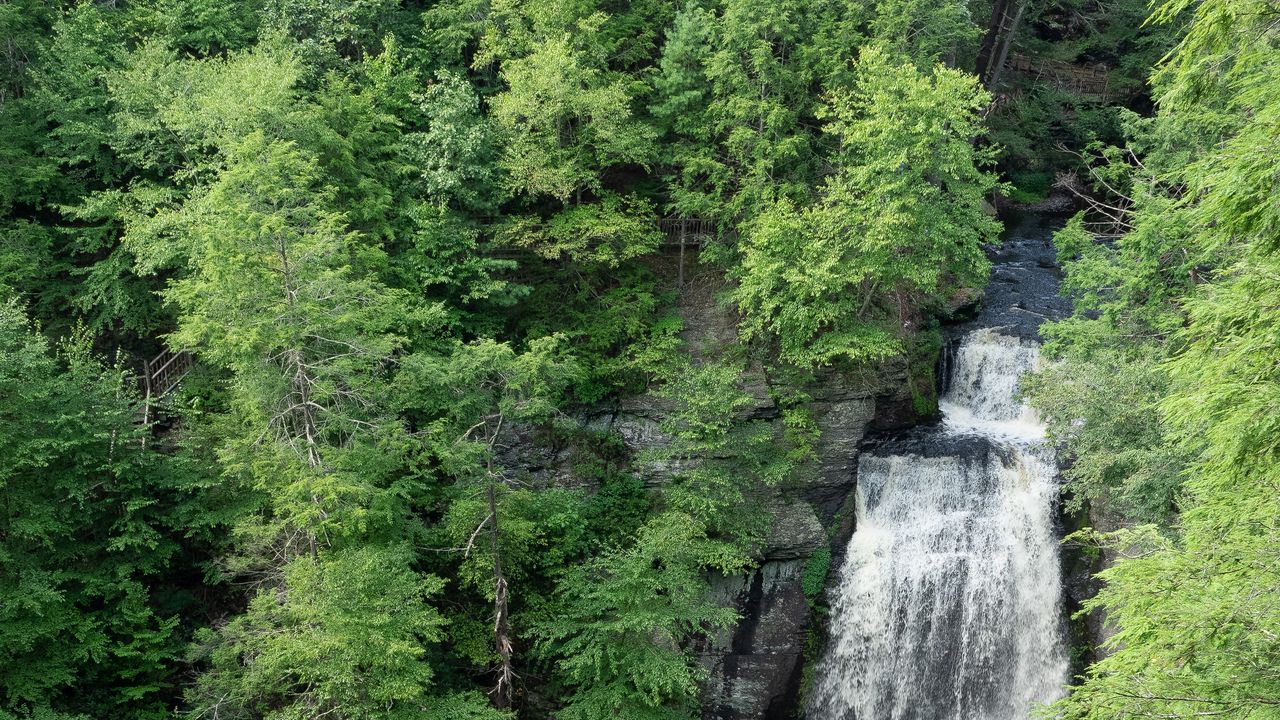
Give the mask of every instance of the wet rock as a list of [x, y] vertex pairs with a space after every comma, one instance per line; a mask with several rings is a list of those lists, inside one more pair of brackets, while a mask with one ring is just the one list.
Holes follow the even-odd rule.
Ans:
[[821, 433], [816, 449], [818, 458], [815, 473], [792, 489], [792, 494], [808, 502], [814, 509], [823, 525], [829, 524], [853, 489], [859, 445], [876, 413], [877, 403], [873, 397], [856, 397], [816, 403], [811, 406]]
[[[1116, 627], [1109, 623], [1105, 611], [1101, 609], [1095, 609], [1084, 619], [1091, 647], [1091, 662], [1097, 662], [1111, 653], [1103, 646], [1117, 631]], [[1095, 502], [1090, 506], [1088, 514], [1090, 524], [1094, 530], [1101, 532], [1113, 532], [1124, 527], [1124, 520], [1106, 507], [1105, 503]], [[1094, 574], [1113, 567], [1121, 553], [1113, 548], [1105, 548], [1089, 569]], [[1102, 586], [1103, 582], [1095, 577], [1089, 577], [1083, 587], [1082, 600], [1095, 596]]]
[[978, 314], [981, 308], [984, 296], [983, 291], [977, 288], [966, 288], [957, 289], [947, 300], [944, 312], [944, 322], [958, 322], [970, 319]]
[[701, 660], [708, 673], [704, 688], [703, 717], [709, 720], [744, 720], [748, 718], [768, 719], [792, 717], [797, 706], [806, 632], [811, 618], [810, 606], [800, 587], [804, 563], [798, 560], [766, 561], [751, 575], [720, 579], [716, 585], [717, 594], [724, 600], [732, 602], [744, 618], [737, 626], [710, 639], [701, 653]]

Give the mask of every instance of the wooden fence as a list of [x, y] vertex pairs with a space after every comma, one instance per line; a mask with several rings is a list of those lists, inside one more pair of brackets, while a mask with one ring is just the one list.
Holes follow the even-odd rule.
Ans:
[[[166, 348], [153, 359], [144, 361], [139, 380], [144, 396], [140, 419], [143, 425], [149, 427], [153, 419], [152, 406], [173, 392], [194, 365], [194, 356], [186, 350], [174, 351]], [[145, 447], [147, 440], [145, 435], [141, 441]]]
[[1108, 73], [1101, 69], [1075, 65], [1061, 61], [1038, 59], [1021, 54], [1012, 54], [1009, 59], [1009, 68], [1014, 71], [1052, 85], [1057, 88], [1102, 101], [1106, 99], [1109, 89]]

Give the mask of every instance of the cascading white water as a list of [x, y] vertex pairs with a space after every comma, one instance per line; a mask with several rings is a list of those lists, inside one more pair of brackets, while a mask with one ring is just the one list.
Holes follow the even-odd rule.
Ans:
[[946, 427], [954, 432], [997, 438], [1036, 440], [1044, 438], [1044, 429], [1033, 409], [1018, 400], [1017, 390], [1021, 376], [1039, 365], [1039, 351], [1037, 344], [999, 333], [999, 328], [985, 328], [966, 334], [956, 351], [946, 392], [939, 403]]
[[956, 352], [943, 402], [944, 423], [919, 440], [920, 452], [884, 451], [863, 455], [859, 464], [856, 531], [850, 541], [833, 607], [829, 648], [820, 668], [807, 716], [813, 720], [1027, 720], [1033, 707], [1061, 696], [1069, 671], [1062, 633], [1060, 568], [1051, 508], [1057, 491], [1054, 452], [1042, 444], [1043, 428], [1016, 396], [1017, 380], [1038, 361], [1038, 346], [985, 328], [966, 335]]

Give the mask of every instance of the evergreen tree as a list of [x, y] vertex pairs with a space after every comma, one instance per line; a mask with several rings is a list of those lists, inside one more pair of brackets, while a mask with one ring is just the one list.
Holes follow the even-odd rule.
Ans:
[[[1062, 237], [1064, 248], [1079, 258], [1071, 268], [1085, 301], [1103, 305], [1104, 314], [1093, 321], [1084, 317], [1061, 329], [1059, 342], [1071, 350], [1110, 345], [1163, 362], [1154, 393], [1161, 437], [1147, 446], [1168, 446], [1120, 469], [1105, 487], [1128, 491], [1153, 477], [1184, 483], [1176, 495], [1178, 515], [1171, 527], [1139, 526], [1102, 538], [1122, 555], [1114, 567], [1101, 574], [1107, 585], [1085, 609], [1103, 609], [1117, 630], [1107, 645], [1111, 653], [1089, 669], [1081, 685], [1055, 708], [1065, 718], [1190, 717], [1273, 717], [1280, 695], [1274, 668], [1280, 651], [1274, 630], [1280, 622], [1275, 592], [1280, 504], [1276, 491], [1275, 454], [1279, 433], [1272, 410], [1278, 388], [1274, 368], [1276, 268], [1275, 237], [1280, 224], [1274, 202], [1275, 123], [1280, 102], [1273, 79], [1280, 57], [1260, 4], [1226, 1], [1190, 6], [1176, 2], [1162, 5], [1155, 18], [1169, 21], [1188, 11], [1193, 17], [1179, 48], [1156, 75], [1161, 109], [1134, 144], [1147, 151], [1151, 174], [1162, 182], [1137, 183], [1132, 206], [1119, 219], [1130, 228], [1113, 249], [1098, 249], [1084, 242], [1078, 224]], [[1076, 399], [1091, 413], [1121, 418], [1111, 398], [1085, 397]], [[1075, 444], [1094, 466], [1106, 462], [1089, 456], [1108, 449], [1077, 439]], [[1110, 287], [1097, 281], [1112, 276], [1122, 281]], [[1070, 402], [1056, 412], [1075, 412]]]
[[827, 180], [821, 201], [802, 209], [783, 199], [747, 226], [735, 298], [745, 313], [744, 334], [749, 338], [778, 337], [781, 358], [797, 364], [824, 364], [840, 358], [861, 362], [902, 352], [901, 333], [919, 306], [954, 287], [981, 283], [989, 267], [981, 246], [994, 238], [999, 224], [984, 213], [983, 200], [995, 186], [995, 177], [984, 168], [992, 162], [992, 151], [975, 149], [971, 142], [981, 131], [979, 114], [989, 99], [973, 77], [939, 66], [928, 74], [873, 47], [860, 56], [852, 90], [832, 94], [823, 114], [828, 119], [827, 130], [841, 145], [839, 171]]
[[[490, 697], [497, 708], [511, 707], [517, 679], [513, 657], [516, 632], [511, 621], [512, 596], [523, 589], [511, 583], [523, 572], [521, 556], [528, 552], [529, 534], [509, 530], [532, 519], [520, 517], [523, 498], [497, 459], [501, 443], [515, 425], [544, 422], [554, 413], [559, 396], [577, 371], [571, 360], [564, 358], [557, 337], [535, 341], [526, 353], [516, 354], [510, 347], [490, 341], [456, 347], [449, 356], [417, 355], [408, 359], [402, 382], [406, 398], [417, 412], [436, 419], [431, 432], [431, 448], [446, 473], [457, 480], [444, 523], [452, 541], [463, 547], [463, 580], [478, 589], [493, 605], [493, 656], [498, 664]], [[478, 536], [485, 540], [476, 546]]]
[[164, 580], [164, 573], [176, 570], [182, 535], [200, 530], [186, 521], [198, 502], [195, 481], [143, 445], [146, 429], [139, 425], [135, 389], [119, 367], [105, 367], [91, 355], [83, 332], [53, 352], [48, 341], [33, 328], [16, 302], [7, 299], [0, 307], [0, 449], [0, 484], [5, 510], [0, 521], [0, 714], [28, 711], [82, 713], [101, 718], [162, 718], [174, 693], [173, 662], [182, 650], [175, 612], [181, 601]]
[[740, 368], [728, 362], [674, 368], [661, 394], [675, 405], [663, 428], [672, 438], [671, 445], [647, 459], [677, 468], [658, 504], [659, 509], [639, 528], [630, 543], [610, 549], [566, 573], [556, 588], [556, 602], [535, 627], [541, 653], [555, 658], [557, 673], [572, 689], [558, 717], [583, 720], [603, 716], [654, 720], [698, 717], [699, 683], [704, 674], [690, 652], [697, 637], [732, 625], [736, 612], [711, 601], [708, 573], [733, 574], [750, 567], [769, 522], [752, 502], [770, 485], [786, 479], [794, 467], [777, 448], [769, 425], [736, 417], [751, 400], [738, 386]]
[[[954, 289], [981, 285], [997, 226], [982, 204], [997, 188], [985, 125], [993, 122], [1011, 168], [1049, 158], [1051, 138], [1128, 135], [1128, 147], [1088, 146], [1082, 167], [1101, 202], [1057, 236], [1076, 315], [1047, 327], [1053, 364], [1028, 386], [1055, 436], [1076, 456], [1067, 476], [1075, 508], [1096, 502], [1153, 525], [1102, 540], [1145, 553], [1112, 568], [1096, 601], [1120, 627], [1113, 650], [1054, 711], [1068, 718], [1271, 716], [1276, 703], [1275, 312], [1277, 62], [1272, 6], [1261, 0], [1172, 0], [1156, 14], [1175, 31], [1136, 27], [1137, 4], [996, 4], [996, 16], [1027, 12], [1025, 49], [1125, 67], [1115, 87], [1130, 88], [1176, 32], [1183, 42], [1156, 74], [1156, 116], [1083, 107], [1065, 116], [1042, 98], [994, 100], [966, 73], [979, 44], [969, 4], [839, 0], [567, 1], [220, 0], [45, 3], [13, 0], [0, 14], [0, 488], [0, 720], [169, 717], [294, 718], [688, 718], [699, 714], [699, 644], [735, 619], [712, 599], [712, 576], [747, 571], [768, 529], [764, 498], [811, 456], [816, 430], [803, 392], [777, 400], [782, 425], [755, 419], [741, 378], [751, 368], [874, 367], [911, 349]], [[198, 360], [151, 427], [142, 427], [130, 373], [164, 345]], [[682, 328], [703, 287], [723, 287], [751, 347], [685, 350]], [[583, 419], [641, 393], [662, 407], [663, 449], [635, 457], [615, 431]], [[698, 254], [697, 284], [680, 288], [663, 249], [660, 216], [708, 218], [718, 231]], [[641, 477], [644, 467], [668, 470], [662, 484]]]

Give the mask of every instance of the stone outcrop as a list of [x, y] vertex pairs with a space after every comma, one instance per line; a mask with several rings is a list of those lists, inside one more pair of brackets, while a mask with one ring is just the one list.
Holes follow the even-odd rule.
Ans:
[[805, 561], [799, 558], [766, 560], [750, 575], [720, 578], [716, 584], [718, 599], [739, 609], [743, 617], [736, 626], [710, 639], [700, 656], [709, 675], [704, 687], [703, 715], [707, 718], [783, 718], [792, 716], [797, 706], [804, 658], [805, 641], [811, 613], [809, 602], [801, 587]]
[[[854, 526], [852, 507], [859, 447], [868, 430], [874, 426], [916, 422], [903, 366], [886, 368], [879, 378], [827, 374], [805, 389], [814, 398], [809, 406], [821, 431], [814, 470], [767, 500], [773, 521], [759, 566], [748, 575], [717, 579], [716, 587], [722, 601], [735, 607], [742, 617], [735, 627], [708, 639], [700, 653], [708, 678], [704, 685], [703, 716], [709, 720], [769, 720], [798, 717], [808, 640], [815, 618], [815, 599], [806, 596], [802, 582], [809, 558], [825, 547], [835, 556], [841, 555]], [[826, 570], [832, 574], [839, 565], [833, 561]]]
[[[812, 398], [807, 404], [821, 432], [816, 448], [816, 460], [804, 476], [762, 498], [773, 521], [757, 567], [747, 574], [713, 580], [719, 602], [737, 608], [741, 620], [734, 626], [704, 640], [698, 650], [707, 675], [703, 685], [703, 716], [708, 720], [768, 720], [798, 717], [807, 642], [815, 616], [815, 599], [806, 596], [802, 582], [811, 555], [825, 547], [840, 555], [852, 531], [852, 502], [859, 447], [869, 429], [907, 426], [918, 422], [907, 380], [907, 363], [899, 362], [858, 374], [825, 372], [802, 388], [777, 388], [759, 367], [749, 369], [742, 382], [755, 401], [747, 411], [751, 417], [778, 423], [781, 432], [781, 411], [773, 404], [771, 389], [801, 390]], [[714, 276], [695, 275], [680, 295], [686, 346], [697, 356], [712, 353], [737, 339], [737, 317], [717, 300], [721, 287]], [[629, 437], [659, 443], [656, 437], [632, 430]]]
[[[852, 504], [859, 448], [868, 430], [902, 427], [918, 423], [904, 360], [860, 373], [824, 372], [802, 387], [778, 386], [759, 365], [749, 365], [739, 384], [753, 400], [739, 412], [741, 419], [774, 422], [779, 438], [782, 432], [782, 412], [773, 399], [781, 391], [801, 391], [811, 398], [806, 404], [821, 432], [815, 445], [816, 457], [803, 475], [784, 487], [772, 488], [756, 498], [772, 518], [771, 529], [754, 569], [742, 575], [711, 578], [718, 602], [736, 608], [741, 619], [733, 626], [701, 640], [695, 649], [707, 674], [703, 686], [703, 716], [708, 720], [768, 720], [798, 717], [808, 640], [815, 618], [815, 598], [807, 597], [802, 583], [811, 555], [827, 547], [837, 559], [853, 530]], [[684, 346], [696, 358], [714, 357], [737, 340], [737, 315], [722, 302], [720, 274], [699, 268], [691, 252], [685, 270], [686, 286], [680, 291]], [[622, 400], [616, 407], [596, 409], [579, 421], [583, 429], [614, 435], [624, 443], [629, 457], [648, 458], [671, 442], [660, 427], [669, 407], [666, 401], [648, 394]], [[510, 449], [503, 462], [536, 482], [562, 486], [578, 484], [572, 471], [573, 449], [546, 446], [535, 437], [516, 437], [504, 444]], [[651, 487], [660, 487], [677, 469], [671, 460], [635, 462], [632, 469]], [[673, 268], [661, 268], [661, 275], [675, 277]], [[830, 563], [830, 574], [838, 567], [838, 559]]]
[[[1095, 597], [1104, 584], [1096, 574], [1113, 567], [1120, 553], [1115, 548], [1109, 547], [1087, 551], [1077, 546], [1068, 546], [1063, 554], [1064, 564], [1063, 578], [1067, 615], [1072, 618], [1069, 635], [1071, 643], [1075, 648], [1073, 674], [1082, 674], [1087, 666], [1105, 658], [1110, 653], [1104, 645], [1117, 629], [1109, 623], [1104, 609], [1094, 609], [1079, 619], [1075, 617], [1085, 601]], [[1074, 518], [1066, 518], [1065, 526], [1075, 530], [1087, 526], [1098, 532], [1105, 533], [1117, 531], [1126, 525], [1125, 519], [1108, 509], [1105, 499], [1095, 499]]]

